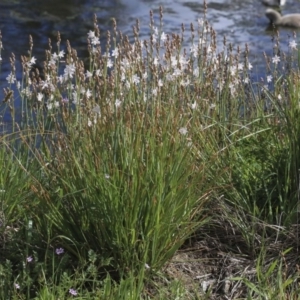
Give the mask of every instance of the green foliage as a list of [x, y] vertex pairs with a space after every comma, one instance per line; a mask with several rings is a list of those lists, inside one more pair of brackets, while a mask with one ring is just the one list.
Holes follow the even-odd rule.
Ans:
[[[48, 196], [47, 201], [40, 200], [42, 211], [47, 211], [43, 218], [36, 221], [42, 229], [51, 228], [52, 237], [59, 236], [56, 242], [80, 258], [85, 257], [89, 248], [104, 256], [101, 261], [110, 259], [110, 265], [122, 276], [124, 272], [142, 269], [147, 262], [153, 269], [159, 269], [174, 253], [194, 229], [201, 224], [201, 217], [197, 221], [193, 216], [200, 213], [205, 201], [198, 195], [203, 178], [202, 170], [194, 167], [190, 148], [186, 147], [185, 140], [178, 131], [178, 127], [158, 119], [154, 128], [139, 125], [138, 116], [132, 115], [134, 121], [132, 127], [128, 127], [119, 119], [117, 125], [95, 128], [92, 136], [82, 134], [80, 139], [69, 137], [69, 147], [60, 153], [57, 164], [55, 163], [48, 168], [47, 181], [52, 182], [50, 187], [43, 190]], [[146, 116], [150, 125], [151, 116]], [[172, 139], [167, 133], [172, 132]]]
[[232, 280], [236, 280], [241, 281], [248, 287], [247, 299], [287, 299], [287, 294], [290, 299], [298, 299], [299, 292], [299, 288], [296, 283], [298, 279], [298, 273], [294, 276], [288, 276], [287, 273], [284, 256], [292, 249], [288, 249], [282, 253], [282, 258], [274, 260], [266, 266], [266, 257], [265, 257], [267, 251], [263, 248], [257, 260], [256, 267], [256, 279], [251, 281], [246, 278], [232, 278]]
[[[156, 30], [152, 16], [150, 22], [152, 34], [148, 42], [139, 40], [138, 25], [134, 29], [135, 39], [133, 43], [117, 32], [115, 21], [113, 32], [108, 35], [105, 53], [98, 45], [99, 31], [96, 18], [94, 22], [94, 30], [89, 33], [89, 67], [85, 65], [68, 42], [65, 55], [60, 49], [61, 40], [59, 35], [57, 53], [47, 52], [43, 79], [36, 77], [30, 78], [29, 70], [34, 60], [32, 46], [28, 57], [23, 57], [23, 80], [21, 86], [16, 86], [22, 105], [22, 116], [19, 122], [15, 113], [14, 82], [5, 89], [5, 100], [1, 105], [2, 113], [11, 112], [13, 123], [10, 134], [3, 134], [0, 140], [0, 299], [11, 299], [167, 299], [192, 298], [178, 279], [165, 286], [155, 285], [153, 280], [184, 242], [195, 232], [200, 232], [206, 223], [213, 227], [219, 219], [216, 231], [225, 232], [220, 224], [225, 219], [234, 231], [241, 233], [246, 253], [256, 259], [258, 239], [275, 234], [270, 229], [274, 224], [288, 230], [298, 223], [300, 151], [299, 92], [300, 75], [294, 70], [282, 77], [276, 65], [267, 70], [273, 74], [274, 85], [271, 92], [250, 80], [250, 66], [247, 46], [242, 61], [239, 52], [234, 54], [231, 46], [217, 54], [215, 34], [205, 21], [198, 29], [202, 43], [195, 42], [195, 31], [192, 26], [192, 46], [190, 51], [182, 51], [185, 41], [178, 35], [166, 38], [163, 33], [161, 12], [160, 30]], [[258, 256], [255, 283], [244, 276], [237, 279], [246, 284], [249, 299], [271, 299], [279, 295], [283, 299], [288, 292], [297, 290], [298, 275], [291, 277], [281, 276], [284, 259], [275, 259], [266, 267], [265, 257]], [[64, 74], [59, 74], [61, 63], [65, 67]], [[13, 65], [11, 76], [16, 74]]]
[[[233, 191], [225, 191], [230, 199], [233, 199], [234, 205], [241, 205], [246, 212], [260, 219], [269, 223], [286, 225], [291, 224], [296, 221], [299, 196], [299, 156], [300, 152], [299, 129], [299, 119], [297, 114], [298, 108], [292, 103], [283, 106], [279, 102], [274, 100], [273, 106], [275, 112], [271, 115], [267, 116], [260, 122], [255, 124], [254, 128], [255, 132], [249, 137], [240, 139], [236, 141], [232, 141], [233, 145], [229, 149], [227, 158], [230, 169], [230, 177], [232, 181], [235, 197], [229, 196]], [[293, 103], [295, 100], [296, 95], [291, 93], [290, 98]]]

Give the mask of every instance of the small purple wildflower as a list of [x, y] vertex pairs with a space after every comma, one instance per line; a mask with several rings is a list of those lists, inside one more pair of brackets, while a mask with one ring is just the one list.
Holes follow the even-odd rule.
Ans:
[[16, 289], [20, 289], [20, 285], [17, 283], [15, 283], [14, 286]]
[[63, 254], [64, 253], [64, 249], [62, 248], [57, 248], [55, 251], [57, 255]]
[[76, 296], [78, 294], [76, 290], [72, 288], [70, 290], [69, 288], [69, 293], [74, 296]]
[[69, 103], [69, 99], [65, 97], [66, 98], [62, 98], [61, 100], [62, 104], [66, 104]]
[[183, 127], [179, 129], [179, 133], [182, 135], [186, 135], [188, 132], [187, 128], [185, 127]]
[[26, 259], [28, 263], [32, 262], [33, 261], [33, 257], [32, 256], [28, 256]]

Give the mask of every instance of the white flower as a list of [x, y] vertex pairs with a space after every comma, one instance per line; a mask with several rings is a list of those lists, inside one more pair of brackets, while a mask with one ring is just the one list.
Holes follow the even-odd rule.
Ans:
[[180, 55], [179, 58], [179, 62], [182, 67], [186, 67], [187, 63], [188, 65], [189, 60], [187, 59], [182, 55]]
[[273, 81], [271, 80], [273, 79], [272, 75], [268, 75], [267, 77], [267, 81], [268, 83]]
[[272, 62], [276, 65], [280, 62], [280, 57], [276, 55], [272, 58]]
[[191, 109], [193, 109], [193, 110], [197, 108], [197, 105], [196, 100], [194, 103], [190, 104]]
[[30, 68], [31, 68], [34, 63], [35, 65], [36, 59], [34, 56], [30, 59], [31, 60], [26, 63], [29, 69]]
[[154, 88], [152, 91], [153, 96], [157, 96], [157, 88]]
[[264, 85], [261, 90], [263, 91], [261, 92], [268, 91], [269, 90], [268, 85]]
[[237, 71], [237, 67], [235, 66], [230, 66], [230, 72], [233, 77], [235, 75]]
[[31, 97], [31, 93], [32, 94], [29, 87], [27, 85], [27, 87], [21, 90], [21, 92], [24, 96], [29, 97]]
[[199, 75], [199, 67], [196, 67], [193, 71], [193, 75], [196, 77], [200, 76]]
[[204, 22], [205, 21], [201, 18], [198, 19], [198, 24], [200, 27], [203, 26]]
[[75, 69], [76, 71], [74, 64], [69, 64], [68, 66], [67, 64], [64, 70], [64, 78], [69, 79], [69, 78], [73, 78], [74, 73], [75, 75]]
[[289, 46], [291, 49], [295, 49], [296, 51], [297, 47], [297, 44], [295, 40], [293, 40], [289, 42]]
[[250, 71], [253, 67], [251, 63], [248, 63], [248, 68]]
[[207, 54], [209, 54], [213, 52], [213, 50], [210, 44], [207, 48]]
[[48, 110], [51, 110], [53, 108], [53, 104], [50, 102], [48, 102], [47, 105]]
[[85, 74], [86, 78], [91, 78], [92, 77], [92, 73], [91, 72], [87, 70], [86, 75]]
[[40, 84], [39, 84], [42, 89], [43, 90], [49, 87], [49, 82], [48, 84], [47, 78], [45, 81], [41, 81]]
[[95, 76], [99, 76], [98, 77], [102, 75], [101, 70], [99, 69], [97, 69], [95, 73], [97, 75]]
[[158, 31], [157, 27], [155, 27], [153, 28], [154, 32], [155, 33], [151, 34], [151, 37], [154, 44], [155, 42], [156, 44], [158, 35]]
[[6, 80], [7, 80], [9, 84], [13, 84], [16, 80], [16, 78], [14, 74], [10, 73], [6, 78]]
[[60, 75], [57, 80], [58, 83], [62, 84], [64, 81], [64, 77], [61, 75]]
[[55, 66], [56, 62], [56, 61], [52, 56], [48, 64], [48, 66]]
[[92, 109], [92, 112], [94, 112], [98, 114], [100, 114], [100, 107], [101, 106], [97, 105]]
[[204, 45], [206, 42], [206, 38], [205, 37], [203, 38], [199, 38], [199, 40], [198, 44], [200, 45]]
[[97, 37], [95, 37], [91, 39], [91, 43], [94, 47], [95, 46], [100, 44], [99, 38]]
[[121, 80], [123, 83], [126, 79], [126, 77], [125, 73], [122, 72], [121, 75]]
[[182, 73], [182, 71], [178, 68], [176, 68], [173, 73], [172, 75], [176, 77], [181, 75]]
[[119, 54], [118, 49], [118, 47], [116, 47], [112, 52], [112, 57], [113, 55], [116, 59], [117, 58]]
[[94, 46], [98, 45], [99, 44], [100, 44], [99, 38], [97, 36], [96, 38], [95, 32], [90, 30], [88, 33], [88, 37], [91, 41], [91, 44]]
[[222, 91], [224, 86], [225, 82], [226, 81], [222, 80], [218, 82], [217, 87]]
[[88, 88], [86, 92], [87, 93], [85, 93], [87, 98], [89, 99], [90, 98], [92, 94], [90, 90]]
[[51, 57], [51, 60], [54, 61], [55, 64], [56, 59], [57, 61], [59, 57], [58, 57], [57, 53], [53, 53]]
[[192, 45], [190, 49], [191, 54], [192, 53], [194, 58], [196, 58], [198, 55], [198, 51], [199, 49], [197, 45], [193, 44]]
[[186, 127], [183, 127], [179, 129], [179, 133], [182, 135], [186, 135], [188, 131]]
[[43, 94], [42, 93], [38, 93], [37, 95], [37, 99], [40, 103], [41, 102], [43, 98]]
[[73, 99], [73, 103], [76, 104], [77, 104], [79, 100], [78, 97], [77, 91], [75, 91], [72, 93]]
[[172, 55], [171, 58], [171, 66], [175, 68], [177, 65], [177, 60], [176, 56]]
[[115, 104], [116, 109], [117, 107], [121, 107], [120, 106], [122, 103], [123, 102], [118, 99], [116, 99]]
[[232, 96], [234, 96], [236, 91], [236, 87], [235, 87], [234, 83], [230, 83], [229, 86], [230, 91]]
[[146, 72], [142, 74], [142, 78], [145, 79], [147, 79], [148, 75], [147, 70]]
[[121, 64], [125, 69], [128, 69], [130, 67], [130, 63], [128, 59], [127, 58], [123, 58], [125, 59], [122, 59]]
[[137, 74], [134, 74], [132, 77], [132, 82], [137, 85], [140, 81], [140, 79]]
[[113, 63], [111, 59], [109, 58], [107, 61], [107, 66], [108, 68], [112, 68], [113, 67]]
[[185, 87], [189, 85], [190, 83], [191, 82], [187, 79], [186, 81], [182, 79], [180, 82], [180, 85]]
[[161, 37], [161, 41], [163, 41], [164, 42], [167, 38], [166, 34], [163, 32], [162, 31]]
[[60, 57], [58, 58], [63, 58], [65, 54], [64, 50], [61, 50], [58, 55]]
[[35, 64], [36, 60], [37, 59], [33, 56], [30, 60], [31, 65], [32, 64]]
[[112, 57], [111, 56], [109, 52], [107, 52], [103, 54], [103, 57], [110, 58], [108, 57]]
[[173, 81], [174, 78], [173, 75], [172, 76], [169, 72], [166, 76], [166, 80], [169, 81]]
[[250, 82], [249, 77], [245, 77], [247, 78], [244, 78], [244, 83], [247, 84]]
[[95, 36], [95, 32], [90, 30], [88, 33], [88, 38], [93, 39]]
[[128, 89], [130, 89], [130, 83], [127, 79], [125, 82], [125, 87]]

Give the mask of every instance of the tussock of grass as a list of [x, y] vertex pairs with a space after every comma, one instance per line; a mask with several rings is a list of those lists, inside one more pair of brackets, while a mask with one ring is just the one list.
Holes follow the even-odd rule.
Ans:
[[[139, 21], [134, 27], [135, 41], [130, 41], [118, 31], [114, 20], [112, 31], [107, 33], [107, 45], [99, 45], [100, 32], [95, 17], [94, 28], [88, 34], [89, 59], [82, 60], [68, 41], [64, 49], [59, 33], [55, 51], [50, 42], [42, 71], [36, 69], [32, 38], [28, 56], [21, 57], [23, 78], [16, 78], [16, 58], [12, 55], [5, 97], [1, 105], [2, 114], [10, 112], [12, 121], [11, 130], [1, 135], [0, 161], [2, 166], [0, 176], [0, 298], [7, 299], [171, 299], [218, 299], [222, 293], [233, 299], [288, 299], [298, 298], [298, 271], [293, 267], [297, 263], [298, 239], [299, 158], [299, 75], [297, 69], [297, 50], [292, 40], [290, 56], [280, 55], [278, 39], [273, 58], [267, 58], [267, 77], [264, 82], [254, 82], [248, 47], [235, 49], [224, 40], [224, 50], [217, 50], [216, 33], [206, 20], [199, 20], [196, 28], [191, 25], [189, 38], [184, 27], [179, 34], [164, 34], [162, 24], [163, 12], [157, 28], [150, 12], [150, 38], [144, 41], [139, 38]], [[193, 262], [205, 260], [201, 273]], [[16, 101], [21, 101], [22, 115], [17, 114]], [[173, 261], [185, 252], [182, 264]]]

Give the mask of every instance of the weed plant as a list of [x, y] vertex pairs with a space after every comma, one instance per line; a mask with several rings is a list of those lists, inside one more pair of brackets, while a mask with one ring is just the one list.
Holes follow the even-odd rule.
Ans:
[[[253, 299], [272, 299], [267, 295], [279, 295], [281, 299], [289, 299], [288, 295], [296, 295], [298, 275], [286, 269], [285, 276], [281, 276], [283, 258], [278, 255], [297, 251], [297, 240], [272, 252], [272, 261], [264, 275], [264, 264], [268, 265], [268, 242], [285, 240], [290, 232], [297, 233], [298, 214], [300, 154], [299, 91], [299, 73], [297, 67], [297, 45], [294, 39], [290, 41], [291, 52], [288, 57], [280, 52], [278, 36], [272, 59], [266, 56], [267, 76], [260, 82], [254, 82], [248, 47], [236, 48], [224, 39], [222, 49], [217, 48], [217, 34], [205, 18], [198, 21], [197, 28], [192, 23], [189, 35], [183, 25], [180, 33], [166, 34], [163, 30], [163, 13], [160, 9], [160, 24], [156, 24], [150, 12], [150, 40], [141, 40], [139, 36], [139, 21], [133, 27], [134, 41], [118, 31], [115, 19], [112, 31], [106, 33], [107, 45], [100, 45], [100, 31], [95, 16], [93, 29], [88, 34], [89, 58], [81, 60], [68, 40], [64, 49], [59, 32], [55, 48], [50, 40], [42, 70], [36, 69], [33, 42], [30, 37], [28, 54], [21, 57], [23, 78], [17, 78], [16, 57], [11, 56], [11, 73], [6, 77], [8, 84], [1, 107], [2, 115], [10, 113], [12, 122], [10, 132], [3, 132], [0, 138], [0, 206], [0, 299], [135, 299], [208, 299], [205, 293], [188, 294], [178, 280], [166, 286], [154, 283], [157, 277], [179, 248], [197, 232], [209, 233], [227, 239], [227, 224], [239, 239], [232, 246], [231, 250], [237, 252], [243, 243], [243, 254], [251, 256], [256, 263], [256, 279], [243, 276], [232, 278], [244, 286], [244, 296]], [[21, 114], [17, 115], [18, 107], [17, 103], [21, 103]]]

